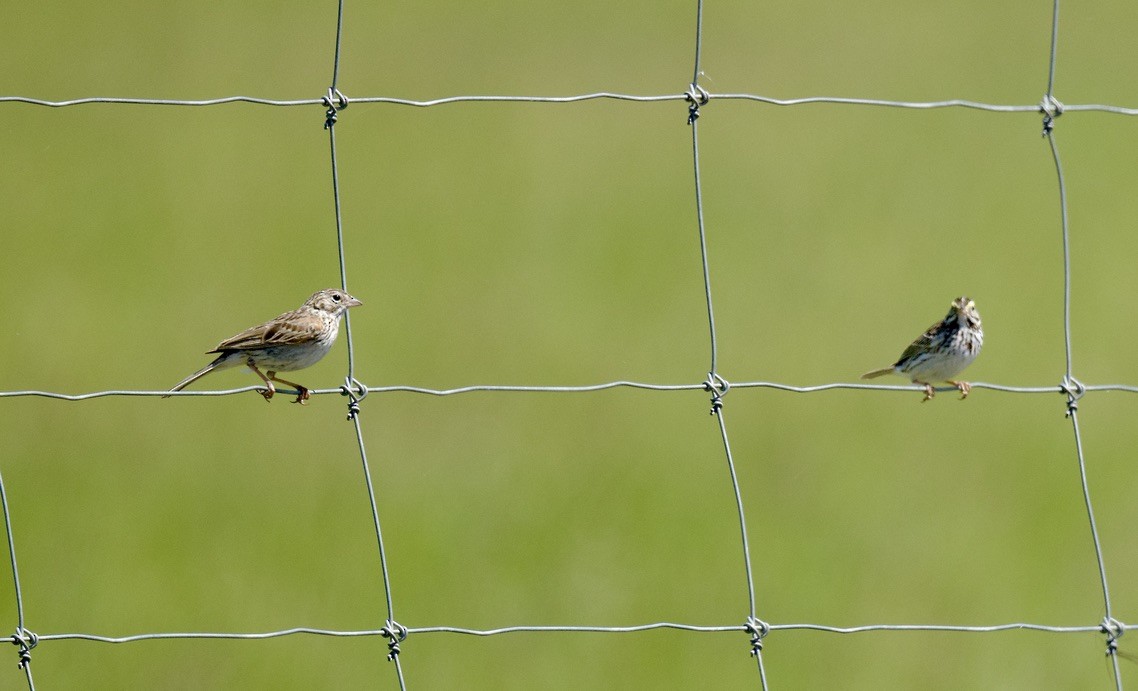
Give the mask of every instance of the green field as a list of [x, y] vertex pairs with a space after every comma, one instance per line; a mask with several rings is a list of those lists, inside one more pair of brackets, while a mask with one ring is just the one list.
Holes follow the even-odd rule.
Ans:
[[[466, 102], [428, 108], [353, 102], [335, 125], [348, 289], [365, 303], [350, 314], [356, 378], [371, 386], [700, 384], [712, 363], [686, 103], [595, 100], [575, 104]], [[960, 294], [973, 296], [985, 321], [985, 350], [965, 378], [1007, 386], [1056, 387], [1065, 373], [1063, 242], [1056, 170], [1039, 114], [818, 104], [788, 107], [712, 97], [698, 120], [705, 227], [718, 341], [717, 372], [730, 382], [841, 383], [889, 363]], [[0, 391], [162, 391], [203, 365], [216, 342], [341, 282], [324, 108], [233, 104], [204, 107], [98, 104], [53, 108], [4, 101], [0, 106], [0, 192], [3, 196]], [[220, 397], [0, 398], [0, 464], [16, 545], [26, 627], [40, 635], [379, 629], [389, 614], [359, 450], [343, 397], [318, 395], [305, 408], [251, 393]], [[657, 622], [740, 627], [750, 607], [731, 476], [707, 392], [618, 389], [585, 393], [371, 394], [361, 405], [361, 423], [385, 541], [396, 621], [407, 627], [632, 626]], [[735, 387], [723, 408], [746, 514], [758, 617], [772, 624], [1098, 625], [1105, 612], [1065, 398], [977, 388], [964, 403], [949, 391], [922, 405], [918, 391], [836, 390], [808, 393]], [[1037, 104], [1048, 87], [1050, 3], [706, 2], [700, 84], [713, 94]], [[338, 85], [349, 98], [683, 93], [694, 73], [696, 2], [348, 3]], [[22, 4], [6, 11], [0, 96], [204, 99], [241, 95], [284, 100], [321, 98], [333, 77], [336, 3], [109, 3]], [[781, 631], [767, 637], [762, 657], [771, 689], [1114, 689], [1101, 633]], [[400, 646], [409, 689], [759, 688], [747, 633], [659, 630], [637, 633], [414, 634]], [[1055, 123], [1069, 197], [1073, 370], [1084, 384], [1138, 384], [1132, 297], [1138, 292], [1138, 118], [1100, 112], [1068, 112]], [[391, 689], [399, 687], [383, 638], [296, 635], [268, 640], [43, 641], [31, 654], [36, 689]], [[1091, 391], [1078, 406], [1086, 468], [1116, 619], [1138, 623], [1138, 395]], [[1138, 107], [1138, 4], [1063, 5], [1054, 95], [1063, 103]], [[343, 333], [329, 358], [290, 378], [323, 390], [343, 383], [348, 353]], [[11, 633], [18, 622], [11, 568], [0, 566], [0, 625]], [[239, 388], [259, 380], [237, 369], [204, 378], [190, 390]], [[14, 646], [0, 662], [0, 689], [25, 688]], [[1138, 664], [1122, 661], [1123, 681], [1138, 685]]]

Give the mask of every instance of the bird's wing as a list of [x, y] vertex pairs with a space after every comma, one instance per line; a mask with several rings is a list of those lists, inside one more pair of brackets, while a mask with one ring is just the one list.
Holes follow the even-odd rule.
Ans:
[[898, 359], [896, 364], [899, 364], [923, 352], [927, 352], [931, 345], [933, 344], [934, 336], [940, 328], [943, 323], [938, 321], [931, 326], [919, 337], [915, 340], [906, 348]]
[[263, 343], [276, 345], [281, 344], [291, 345], [308, 343], [316, 339], [323, 329], [323, 322], [318, 315], [302, 312], [304, 313], [290, 313], [287, 319], [278, 318], [267, 324], [263, 336]]
[[269, 345], [281, 345], [305, 343], [315, 339], [320, 330], [321, 324], [318, 317], [296, 312], [287, 312], [268, 322], [248, 329], [220, 343], [212, 352], [219, 352], [231, 350], [247, 350], [259, 348]]

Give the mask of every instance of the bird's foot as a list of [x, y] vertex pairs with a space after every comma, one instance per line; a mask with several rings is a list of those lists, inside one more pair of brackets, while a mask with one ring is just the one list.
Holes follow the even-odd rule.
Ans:
[[935, 395], [935, 389], [931, 384], [919, 382], [914, 382], [919, 384], [923, 384], [924, 388], [925, 394], [921, 402], [925, 402], [932, 399]]
[[298, 393], [297, 397], [292, 403], [298, 403], [305, 406], [305, 402], [311, 397], [310, 391], [306, 388], [301, 386], [297, 386]]
[[953, 385], [961, 391], [962, 395], [960, 400], [963, 400], [968, 397], [971, 389], [971, 384], [967, 382], [958, 382], [950, 380], [949, 379], [948, 383]]

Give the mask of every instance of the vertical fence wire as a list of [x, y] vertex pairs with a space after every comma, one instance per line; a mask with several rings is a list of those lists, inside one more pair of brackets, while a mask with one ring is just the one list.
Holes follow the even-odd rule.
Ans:
[[[1068, 205], [1064, 173], [1053, 128], [1053, 115], [1045, 116], [1044, 136], [1048, 141], [1057, 176], [1060, 202], [1064, 271], [1064, 331], [1066, 370], [1062, 386], [1067, 396], [1067, 414], [1072, 424], [1083, 499], [1093, 543], [1105, 610], [1103, 630], [1108, 636], [1107, 653], [1111, 658], [1116, 690], [1121, 691], [1122, 683], [1116, 652], [1114, 625], [1104, 554], [1102, 549], [1089, 488], [1084, 451], [1078, 419], [1078, 402], [1087, 389], [1073, 376], [1072, 335], [1070, 322], [1071, 306], [1071, 272]], [[1053, 99], [1049, 93], [1045, 100]]]
[[1086, 389], [1074, 376], [1071, 319], [1071, 307], [1072, 281], [1068, 201], [1065, 176], [1054, 131], [1055, 119], [1063, 112], [1063, 106], [1054, 96], [1060, 14], [1060, 0], [1053, 0], [1052, 23], [1047, 89], [1042, 106], [1044, 113], [1044, 136], [1047, 140], [1056, 172], [1060, 206], [1063, 256], [1063, 321], [1065, 352], [1065, 373], [1062, 385], [1067, 395], [1067, 416], [1071, 421], [1083, 499], [1094, 549], [1103, 599], [1104, 615], [1102, 629], [1107, 638], [1107, 654], [1110, 659], [1116, 691], [1122, 691], [1123, 686], [1117, 651], [1117, 637], [1121, 635], [1120, 625], [1113, 617], [1106, 565], [1098, 530], [1089, 485], [1083, 445], [1078, 417], [1078, 402]]
[[13, 578], [13, 584], [17, 615], [17, 627], [11, 641], [19, 648], [19, 668], [24, 672], [26, 681], [30, 691], [36, 691], [32, 674], [30, 652], [36, 645], [37, 637], [25, 627], [23, 599], [18, 570], [12, 520], [2, 475], [0, 473], [0, 507], [2, 507], [11, 569]]
[[[407, 637], [407, 630], [395, 620], [391, 581], [375, 490], [367, 457], [367, 451], [360, 420], [360, 403], [367, 394], [366, 388], [354, 378], [354, 348], [349, 314], [345, 312], [344, 323], [348, 354], [347, 371], [342, 393], [349, 398], [348, 419], [353, 425], [366, 488], [377, 545], [387, 612], [387, 616], [381, 632], [388, 641], [388, 660], [393, 662], [400, 689], [407, 689], [400, 659], [400, 643]], [[336, 237], [341, 286], [347, 293], [348, 288], [335, 127], [339, 111], [347, 108], [348, 100], [338, 89], [343, 29], [344, 0], [338, 0], [333, 76], [326, 98], [327, 109], [325, 123], [329, 136], [330, 158], [334, 204]]]
[[710, 369], [706, 386], [712, 397], [711, 413], [716, 417], [729, 471], [739, 522], [749, 607], [745, 628], [751, 635], [751, 653], [755, 657], [762, 689], [768, 688], [762, 653], [762, 639], [770, 628], [756, 617], [755, 589], [743, 501], [723, 412], [723, 397], [729, 389], [729, 384], [718, 372], [718, 350], [707, 239], [703, 203], [700, 167], [699, 127], [700, 107], [709, 103], [709, 94], [700, 86], [703, 18], [703, 1], [697, 0], [695, 52], [693, 75], [688, 93], [689, 103], [688, 123], [691, 129], [695, 201], [710, 345]]

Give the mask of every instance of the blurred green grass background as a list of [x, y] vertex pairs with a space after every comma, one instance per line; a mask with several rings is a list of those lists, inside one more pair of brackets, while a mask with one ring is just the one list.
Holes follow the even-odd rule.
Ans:
[[[337, 126], [349, 289], [366, 303], [352, 315], [357, 377], [369, 385], [588, 384], [620, 379], [683, 384], [704, 378], [709, 357], [685, 105], [608, 102], [569, 104], [351, 105]], [[988, 340], [970, 378], [1015, 385], [1056, 385], [1064, 371], [1061, 238], [1055, 173], [1037, 115], [711, 101], [700, 120], [703, 186], [722, 375], [731, 381], [834, 382], [888, 363], [960, 293], [976, 298]], [[58, 109], [3, 103], [4, 282], [0, 390], [164, 389], [207, 362], [203, 350], [339, 281], [326, 132], [321, 108], [84, 106]], [[0, 400], [1, 468], [9, 496], [29, 628], [41, 634], [378, 628], [386, 614], [366, 494], [343, 400], [321, 396], [304, 409], [251, 394], [224, 398], [109, 398], [77, 403], [30, 398]], [[615, 390], [588, 394], [372, 395], [363, 406], [363, 423], [388, 551], [396, 618], [406, 626], [742, 624], [748, 604], [733, 496], [706, 394]], [[746, 505], [759, 617], [773, 623], [1096, 624], [1102, 617], [1101, 595], [1063, 398], [978, 391], [964, 404], [947, 395], [921, 406], [918, 393], [833, 392], [801, 395], [742, 388], [728, 394], [725, 412]], [[779, 3], [711, 2], [705, 7], [703, 84], [715, 93], [1037, 103], [1046, 86], [1051, 10], [1048, 3], [926, 5], [883, 0], [846, 5], [811, 0]], [[692, 76], [694, 2], [347, 4], [340, 86], [347, 95], [428, 98], [465, 94], [681, 93]], [[55, 99], [89, 96], [315, 98], [331, 80], [336, 5], [260, 3], [188, 5], [116, 1], [20, 5], [8, 11], [3, 94]], [[755, 688], [746, 634], [633, 634], [417, 635], [402, 646], [410, 688]], [[775, 632], [766, 640], [765, 661], [773, 688], [1111, 688], [1101, 635]], [[1056, 123], [1071, 199], [1075, 373], [1086, 383], [1135, 383], [1135, 183], [1133, 118], [1069, 113]], [[265, 641], [48, 642], [32, 653], [40, 689], [396, 688], [383, 640], [296, 637]], [[1097, 392], [1080, 405], [1088, 469], [1117, 618], [1133, 622], [1138, 595], [1133, 396]], [[1063, 8], [1056, 94], [1063, 102], [1135, 106], [1134, 2]], [[321, 388], [343, 380], [345, 346], [297, 379]], [[0, 567], [0, 621], [16, 624], [10, 572]], [[256, 382], [232, 371], [197, 385], [224, 389]], [[19, 688], [14, 649], [0, 686]]]

